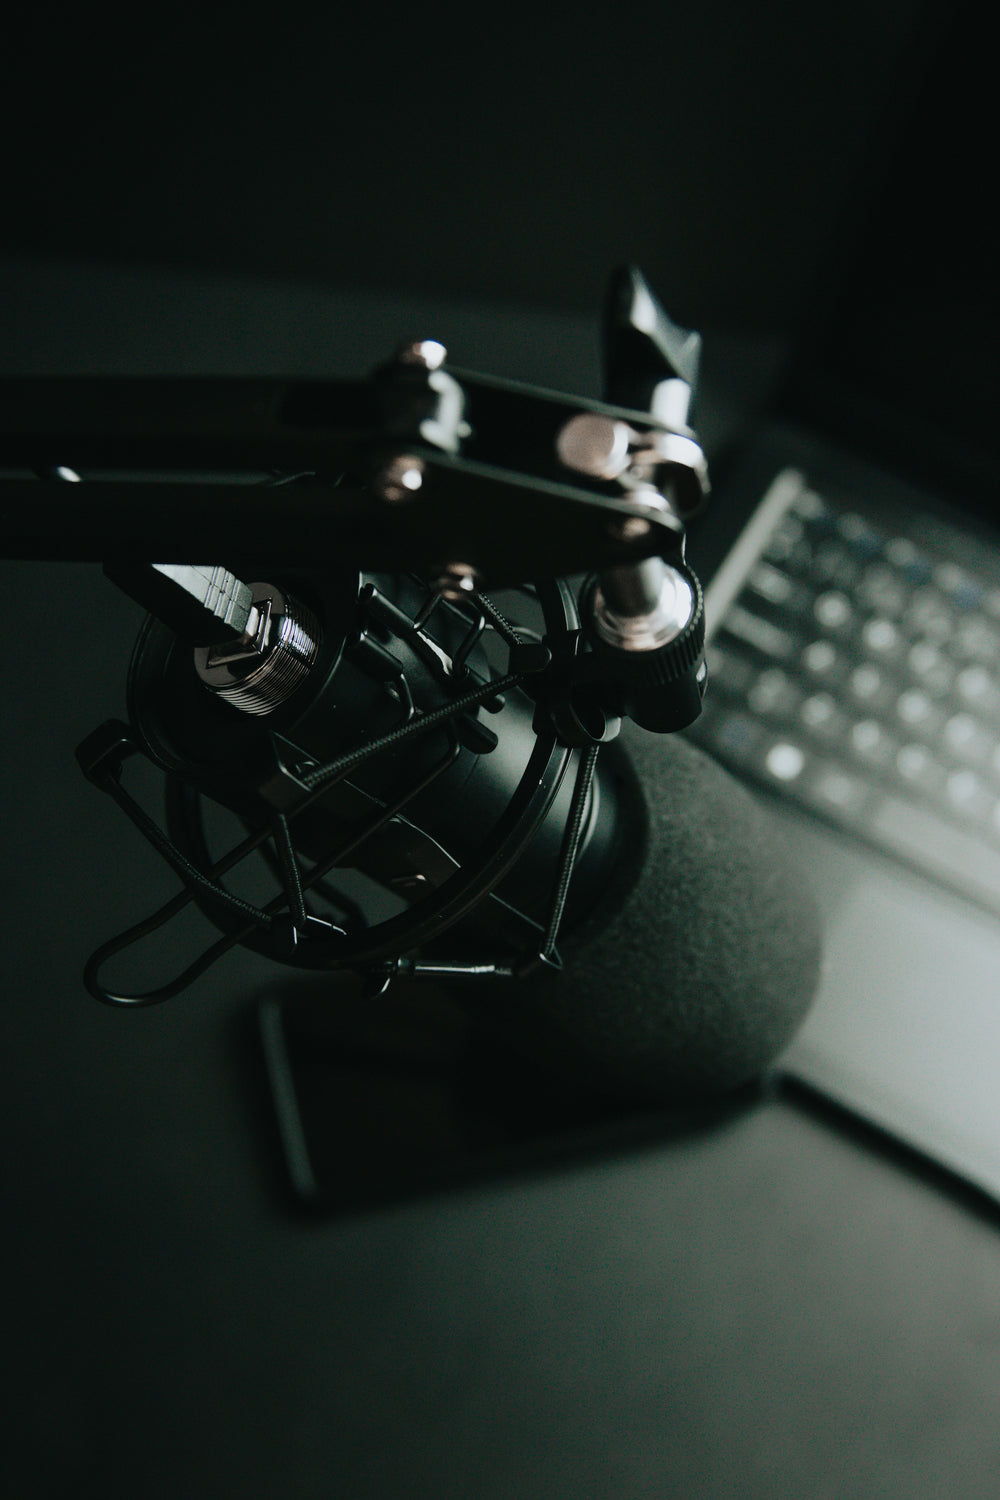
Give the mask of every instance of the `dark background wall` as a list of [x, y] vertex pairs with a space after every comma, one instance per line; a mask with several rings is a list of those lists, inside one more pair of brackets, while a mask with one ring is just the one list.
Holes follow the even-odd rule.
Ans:
[[921, 0], [848, 0], [820, 7], [774, 0], [610, 5], [385, 5], [214, 5], [194, 19], [185, 7], [134, 7], [107, 26], [89, 7], [32, 5], [6, 24], [3, 247], [14, 255], [258, 273], [337, 286], [591, 310], [612, 265], [637, 259], [683, 321], [782, 331], [795, 323], [813, 286], [842, 252], [852, 204], [871, 187], [914, 67], [940, 24], [942, 6]]

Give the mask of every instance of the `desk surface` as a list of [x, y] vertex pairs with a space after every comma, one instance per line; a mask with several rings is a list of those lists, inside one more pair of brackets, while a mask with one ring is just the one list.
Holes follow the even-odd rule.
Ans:
[[697, 1496], [983, 1496], [1000, 1466], [1000, 1227], [989, 1212], [865, 1137], [787, 1099], [762, 1102], [723, 1124], [542, 1174], [308, 1223], [288, 1213], [276, 1188], [280, 1164], [246, 1020], [273, 971], [238, 953], [186, 996], [159, 1009], [119, 1015], [89, 1002], [78, 980], [82, 961], [98, 940], [150, 907], [159, 877], [128, 827], [76, 771], [71, 751], [84, 732], [122, 708], [124, 669], [139, 614], [90, 568], [0, 565], [7, 626], [26, 646], [4, 656], [4, 1003], [0, 1010], [4, 1110], [5, 1466], [22, 1494], [165, 1497], [460, 1496], [469, 1500]]

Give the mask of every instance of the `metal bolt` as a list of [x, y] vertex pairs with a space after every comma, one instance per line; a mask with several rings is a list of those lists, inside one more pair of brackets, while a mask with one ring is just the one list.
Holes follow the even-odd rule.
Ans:
[[564, 424], [557, 437], [557, 454], [562, 463], [572, 470], [595, 478], [612, 479], [619, 477], [629, 468], [631, 460], [630, 445], [636, 435], [626, 422], [591, 412], [574, 415]]
[[394, 504], [409, 502], [415, 498], [422, 487], [425, 468], [424, 460], [418, 456], [410, 454], [401, 454], [390, 460], [376, 476], [372, 487], [381, 500]]
[[460, 601], [476, 592], [480, 582], [480, 575], [474, 567], [466, 563], [454, 562], [443, 565], [431, 582], [431, 587], [439, 596], [451, 601]]
[[629, 516], [617, 517], [607, 523], [607, 533], [612, 539], [622, 541], [635, 541], [649, 534], [651, 527], [649, 520], [639, 516], [631, 515]]
[[421, 340], [402, 344], [397, 352], [396, 358], [399, 363], [407, 365], [417, 365], [429, 370], [436, 370], [445, 362], [447, 352], [444, 346], [437, 340]]

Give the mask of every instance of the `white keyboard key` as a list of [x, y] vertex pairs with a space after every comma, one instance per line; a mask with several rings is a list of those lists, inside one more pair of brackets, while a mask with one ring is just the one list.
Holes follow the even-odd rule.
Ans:
[[749, 690], [748, 703], [753, 712], [763, 717], [790, 717], [795, 713], [802, 699], [802, 692], [782, 669], [775, 667], [763, 671]]
[[751, 589], [769, 602], [778, 606], [787, 605], [792, 601], [795, 590], [792, 580], [783, 572], [766, 562], [759, 562], [748, 579]]
[[896, 754], [895, 767], [898, 775], [916, 790], [922, 791], [931, 795], [938, 795], [943, 787], [946, 779], [946, 772], [944, 767], [925, 745], [912, 742], [903, 745]]
[[907, 664], [912, 674], [920, 680], [922, 686], [935, 695], [943, 695], [950, 690], [955, 679], [956, 669], [954, 665], [935, 642], [928, 640], [919, 640], [912, 646], [907, 658]]
[[850, 601], [844, 593], [836, 590], [828, 590], [818, 596], [814, 605], [814, 614], [817, 621], [825, 629], [835, 632], [843, 631], [851, 625], [854, 618], [854, 612]]
[[802, 661], [804, 668], [813, 676], [821, 678], [831, 675], [835, 672], [841, 661], [840, 655], [832, 644], [826, 640], [819, 640], [810, 643], [803, 652]]
[[865, 719], [859, 721], [852, 726], [849, 738], [850, 749], [857, 758], [872, 766], [887, 766], [892, 763], [897, 752], [897, 743], [877, 720]]
[[861, 636], [863, 646], [870, 652], [883, 660], [890, 660], [900, 654], [905, 644], [898, 628], [894, 622], [882, 616], [875, 616], [866, 622], [862, 629]]
[[864, 664], [854, 669], [850, 676], [849, 685], [852, 694], [861, 704], [873, 704], [877, 702], [885, 702], [891, 693], [891, 683], [883, 670], [872, 664]]
[[988, 734], [980, 722], [969, 714], [960, 713], [952, 716], [944, 726], [943, 735], [944, 742], [950, 751], [961, 759], [980, 765], [986, 765], [996, 745], [995, 738]]
[[942, 715], [929, 695], [921, 689], [913, 688], [903, 692], [897, 701], [896, 712], [898, 719], [910, 729], [918, 728], [925, 734], [933, 734], [939, 728]]
[[948, 778], [945, 787], [945, 792], [948, 803], [955, 811], [971, 819], [981, 819], [990, 815], [995, 799], [989, 789], [979, 776], [971, 770], [962, 770], [951, 774]]
[[802, 775], [806, 764], [806, 757], [802, 749], [792, 741], [780, 740], [770, 747], [765, 757], [764, 764], [767, 771], [777, 780], [784, 783], [793, 782]]
[[757, 649], [765, 656], [780, 660], [788, 660], [797, 653], [798, 643], [794, 635], [741, 607], [737, 606], [731, 609], [725, 618], [723, 625], [724, 630]]
[[985, 715], [996, 715], [1000, 710], [1000, 689], [993, 672], [981, 665], [973, 665], [963, 668], [958, 674], [955, 685], [958, 696], [963, 703]]
[[802, 702], [799, 714], [800, 721], [809, 734], [826, 739], [841, 739], [847, 728], [847, 721], [834, 698], [828, 693], [818, 693], [810, 696]]

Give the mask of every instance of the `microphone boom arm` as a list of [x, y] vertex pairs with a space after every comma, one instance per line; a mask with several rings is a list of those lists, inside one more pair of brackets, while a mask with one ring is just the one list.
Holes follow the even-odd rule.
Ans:
[[[272, 564], [298, 564], [323, 555], [376, 571], [429, 571], [459, 561], [494, 588], [660, 556], [678, 556], [684, 546], [680, 514], [695, 508], [707, 490], [704, 459], [692, 436], [672, 432], [646, 413], [460, 371], [432, 370], [418, 383], [407, 365], [398, 360], [369, 382], [184, 379], [29, 379], [0, 381], [0, 549], [9, 558], [86, 561], [188, 561], [195, 545], [200, 557], [257, 556]], [[628, 428], [646, 463], [652, 455], [658, 486], [629, 487], [630, 459], [611, 478], [588, 471], [559, 456], [561, 434], [582, 420], [599, 429]], [[436, 431], [427, 416], [429, 379], [437, 377], [461, 412], [459, 434]], [[86, 488], [40, 481], [86, 475]], [[279, 506], [272, 490], [277, 478], [284, 481]]]

